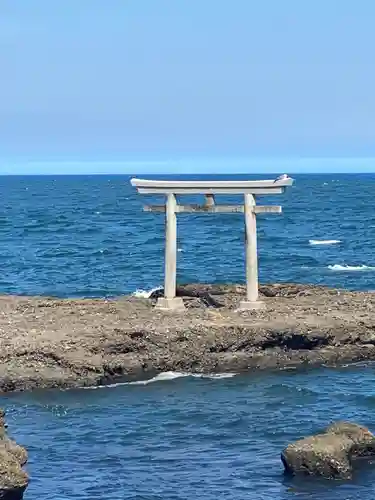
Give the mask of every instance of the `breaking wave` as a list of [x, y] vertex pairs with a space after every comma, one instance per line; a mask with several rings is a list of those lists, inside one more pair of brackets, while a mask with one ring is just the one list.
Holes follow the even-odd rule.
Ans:
[[357, 266], [343, 265], [334, 264], [336, 265], [330, 265], [327, 267], [331, 270], [336, 271], [362, 271], [375, 270], [374, 266], [361, 265]]
[[167, 371], [159, 374], [150, 379], [144, 380], [125, 382], [114, 383], [105, 385], [92, 386], [88, 387], [83, 387], [83, 389], [89, 390], [93, 390], [107, 388], [111, 388], [123, 386], [136, 385], [146, 385], [157, 382], [169, 381], [180, 378], [186, 378], [186, 377], [216, 380], [231, 378], [235, 377], [237, 373], [220, 373], [216, 374], [212, 373], [206, 374], [182, 372]]
[[318, 240], [310, 239], [309, 242], [310, 245], [330, 245], [337, 244], [341, 243], [341, 240], [332, 239], [330, 240]]
[[151, 290], [147, 290], [139, 289], [135, 291], [132, 295], [135, 297], [140, 298], [150, 298], [153, 293], [157, 291], [162, 290], [162, 287], [158, 286], [159, 287], [152, 288]]

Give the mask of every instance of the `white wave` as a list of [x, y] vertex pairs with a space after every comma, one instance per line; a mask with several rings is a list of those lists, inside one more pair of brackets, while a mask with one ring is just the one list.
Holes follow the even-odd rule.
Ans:
[[200, 378], [217, 379], [224, 379], [236, 377], [237, 373], [233, 373], [229, 372], [230, 373], [220, 373], [214, 374], [216, 373], [206, 374], [199, 374], [195, 373], [186, 375], [196, 378]]
[[202, 378], [214, 380], [232, 378], [237, 375], [234, 373], [216, 373], [203, 374], [197, 373], [179, 372], [169, 371], [167, 372], [163, 372], [150, 379], [136, 381], [115, 383], [104, 385], [93, 386], [87, 387], [83, 387], [83, 389], [88, 390], [93, 390], [107, 388], [113, 388], [122, 386], [141, 385], [146, 385], [157, 382], [169, 381], [180, 378], [192, 377], [193, 378]]
[[183, 252], [184, 251], [183, 248], [178, 248], [177, 251], [179, 252]]
[[337, 244], [341, 243], [341, 240], [334, 239], [328, 240], [318, 240], [310, 239], [309, 242], [310, 245], [330, 245]]
[[153, 293], [162, 289], [162, 287], [158, 287], [153, 288], [150, 290], [137, 289], [132, 295], [135, 297], [140, 298], [150, 298]]
[[336, 265], [330, 265], [327, 267], [331, 270], [336, 271], [360, 271], [375, 270], [374, 266], [361, 265], [357, 266], [343, 265], [334, 264]]

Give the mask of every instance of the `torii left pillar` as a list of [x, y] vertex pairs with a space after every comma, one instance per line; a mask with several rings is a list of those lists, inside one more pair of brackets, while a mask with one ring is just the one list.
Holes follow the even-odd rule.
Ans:
[[258, 288], [258, 269], [257, 246], [257, 232], [255, 206], [255, 197], [249, 193], [244, 193], [244, 207], [245, 229], [245, 246], [246, 268], [246, 300], [242, 300], [240, 303], [240, 309], [260, 309], [265, 306], [264, 302], [258, 300], [259, 293]]
[[183, 310], [185, 307], [181, 297], [176, 297], [176, 285], [177, 263], [177, 225], [176, 208], [177, 206], [175, 194], [169, 193], [167, 196], [166, 207], [165, 230], [166, 241], [165, 244], [165, 260], [164, 297], [159, 297], [155, 308], [163, 310]]

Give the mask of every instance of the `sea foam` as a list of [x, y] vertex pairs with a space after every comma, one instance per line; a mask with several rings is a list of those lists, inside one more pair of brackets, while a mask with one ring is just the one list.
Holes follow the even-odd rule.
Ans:
[[375, 270], [374, 266], [361, 265], [357, 266], [343, 265], [334, 264], [336, 265], [330, 265], [327, 267], [331, 270], [336, 271], [362, 271]]
[[234, 373], [210, 373], [206, 374], [183, 372], [167, 371], [169, 372], [163, 372], [157, 375], [150, 379], [144, 380], [125, 382], [121, 382], [103, 385], [85, 387], [82, 388], [88, 390], [93, 390], [107, 388], [113, 388], [123, 386], [146, 385], [157, 382], [162, 382], [169, 381], [180, 378], [187, 378], [187, 377], [204, 379], [217, 380], [223, 379], [232, 378], [238, 374]]
[[135, 291], [132, 295], [135, 297], [140, 298], [150, 298], [153, 293], [157, 291], [162, 290], [162, 287], [158, 286], [159, 287], [152, 288], [151, 290], [147, 290], [139, 289]]
[[328, 240], [320, 240], [310, 239], [309, 242], [310, 245], [330, 245], [337, 244], [341, 243], [341, 240], [334, 239]]

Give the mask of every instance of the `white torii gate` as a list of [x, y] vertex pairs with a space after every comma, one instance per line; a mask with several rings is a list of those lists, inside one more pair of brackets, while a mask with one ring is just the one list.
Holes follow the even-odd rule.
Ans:
[[[258, 273], [256, 215], [262, 213], [282, 213], [282, 206], [257, 206], [255, 196], [264, 195], [282, 194], [286, 188], [292, 185], [294, 180], [290, 178], [278, 180], [236, 181], [221, 181], [151, 180], [132, 178], [131, 183], [140, 194], [157, 194], [166, 196], [166, 204], [145, 206], [143, 211], [159, 212], [166, 214], [165, 272], [164, 297], [158, 299], [156, 307], [163, 310], [180, 310], [185, 308], [181, 297], [176, 297], [177, 243], [177, 226], [176, 213], [244, 213], [245, 225], [246, 271], [246, 299], [240, 302], [240, 309], [257, 309], [263, 307], [263, 303], [258, 300]], [[176, 195], [195, 195], [203, 193], [206, 202], [202, 205], [182, 205], [177, 203]], [[224, 205], [216, 204], [215, 195], [243, 195], [244, 203], [240, 205]]]

